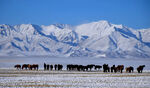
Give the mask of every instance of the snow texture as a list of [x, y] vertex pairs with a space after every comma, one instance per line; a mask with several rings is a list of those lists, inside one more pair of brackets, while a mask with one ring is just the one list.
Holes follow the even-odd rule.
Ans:
[[118, 73], [119, 74], [111, 73], [93, 72], [75, 72], [57, 71], [24, 71], [8, 70], [4, 70], [0, 69], [0, 87], [7, 87], [11, 88], [18, 87], [24, 87], [31, 88], [36, 87], [56, 88], [95, 88], [149, 88], [150, 84], [150, 76], [149, 72], [145, 72], [141, 74], [135, 73], [122, 73], [124, 74]]

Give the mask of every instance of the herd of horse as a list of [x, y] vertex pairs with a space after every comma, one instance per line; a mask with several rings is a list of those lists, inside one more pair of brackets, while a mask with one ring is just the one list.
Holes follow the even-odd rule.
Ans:
[[22, 70], [24, 69], [27, 70], [38, 70], [39, 69], [39, 65], [37, 64], [31, 64], [33, 65], [29, 64], [23, 64], [22, 66], [19, 64], [15, 65], [14, 68], [17, 68], [19, 70], [23, 69]]
[[[114, 72], [114, 73], [118, 72], [122, 73], [124, 69], [124, 65], [120, 65], [116, 66], [114, 65], [110, 67], [109, 68], [108, 64], [104, 64], [102, 65], [104, 66], [91, 64], [87, 65], [79, 65], [69, 64], [66, 66], [66, 70], [71, 71], [92, 71], [92, 69], [96, 71], [101, 70], [99, 69], [103, 68], [103, 72]], [[37, 70], [39, 69], [39, 65], [37, 64], [24, 64], [22, 65], [18, 64], [13, 67], [17, 68], [18, 70], [22, 70], [20, 69], [25, 70], [23, 69], [28, 70]], [[58, 71], [63, 69], [63, 65], [59, 64], [51, 65], [44, 63], [44, 70], [52, 70], [50, 71], [54, 70], [58, 70]], [[127, 68], [126, 66], [125, 71], [129, 73], [134, 72], [134, 68], [131, 66], [128, 67]], [[137, 68], [138, 73], [142, 73], [143, 69], [145, 66], [146, 65], [141, 65], [138, 67]]]

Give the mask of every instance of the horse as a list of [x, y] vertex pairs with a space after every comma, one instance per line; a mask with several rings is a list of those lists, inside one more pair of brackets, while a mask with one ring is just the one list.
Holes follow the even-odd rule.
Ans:
[[115, 72], [116, 74], [117, 70], [117, 66], [116, 68], [114, 64], [111, 68], [111, 72]]
[[134, 69], [131, 65], [130, 67], [126, 67], [126, 72], [129, 72], [130, 73], [134, 71]]
[[47, 69], [45, 70], [49, 70], [50, 65], [48, 63], [46, 66]]
[[103, 67], [99, 65], [95, 65], [95, 70], [98, 70], [96, 69], [101, 70], [99, 69]]
[[53, 65], [50, 65], [50, 70], [53, 70]]
[[83, 71], [83, 65], [78, 65], [77, 70], [79, 71]]
[[142, 73], [143, 69], [145, 66], [146, 65], [140, 65], [137, 69], [138, 73]]
[[125, 65], [118, 65], [117, 67], [117, 71], [121, 73], [123, 72], [124, 66]]
[[58, 70], [62, 70], [63, 69], [63, 65], [58, 64], [57, 66]]
[[22, 71], [25, 67], [26, 71], [28, 69], [30, 69], [30, 65], [28, 64], [23, 64], [22, 67]]
[[71, 70], [71, 66], [72, 68], [71, 64], [68, 64], [67, 66], [67, 70]]
[[38, 70], [39, 66], [38, 64], [35, 64], [31, 65], [31, 67], [32, 69], [30, 70], [35, 69], [33, 70]]
[[54, 66], [55, 70], [58, 70], [58, 65], [56, 63]]
[[72, 70], [77, 71], [88, 71], [89, 66], [88, 65], [86, 66], [80, 65], [74, 64], [76, 65], [70, 64], [67, 65], [67, 70], [70, 71]]
[[27, 70], [34, 70], [32, 69], [37, 70], [38, 70], [39, 66], [38, 64], [32, 64], [34, 65], [28, 64], [23, 64], [22, 67], [22, 71], [25, 67], [25, 70], [29, 69]]
[[19, 70], [21, 69], [21, 65], [18, 64], [13, 67]]
[[88, 66], [82, 66], [82, 70], [84, 71], [88, 71]]
[[45, 62], [44, 65], [44, 70], [47, 70], [47, 67]]
[[96, 65], [92, 64], [89, 64], [91, 65], [87, 65], [88, 69], [90, 69], [91, 72], [92, 68]]
[[110, 66], [109, 68], [108, 64], [103, 64], [103, 72], [110, 72]]

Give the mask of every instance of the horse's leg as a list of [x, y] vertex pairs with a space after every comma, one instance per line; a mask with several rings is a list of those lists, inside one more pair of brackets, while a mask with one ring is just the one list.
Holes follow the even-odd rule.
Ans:
[[140, 70], [138, 70], [138, 73], [140, 73]]
[[111, 67], [111, 72], [113, 72], [112, 68]]

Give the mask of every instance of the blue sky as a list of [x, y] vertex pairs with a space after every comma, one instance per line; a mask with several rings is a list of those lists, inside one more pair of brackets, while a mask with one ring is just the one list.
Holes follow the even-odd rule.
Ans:
[[93, 21], [106, 20], [112, 23], [117, 24], [122, 24], [129, 27], [137, 29], [144, 28], [150, 28], [150, 0], [0, 0], [0, 24], [9, 24], [13, 25], [20, 24], [29, 24], [27, 23], [42, 25], [48, 25], [58, 23], [77, 25], [83, 23], [91, 22]]

